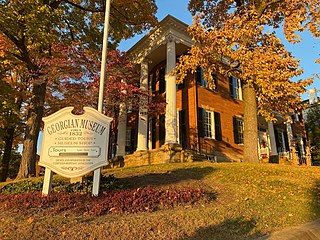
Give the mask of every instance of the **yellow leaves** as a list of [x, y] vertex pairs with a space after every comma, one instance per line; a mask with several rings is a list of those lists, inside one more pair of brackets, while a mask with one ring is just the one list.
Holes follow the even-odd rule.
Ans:
[[[190, 27], [190, 32], [196, 42], [194, 46], [190, 49], [190, 54], [182, 57], [178, 66], [179, 78], [179, 82], [183, 80], [189, 70], [193, 71], [199, 66], [204, 69], [206, 79], [212, 84], [211, 72], [218, 71], [223, 74], [227, 72], [234, 71], [243, 81], [254, 85], [257, 91], [259, 112], [262, 115], [270, 119], [274, 119], [273, 112], [285, 113], [289, 112], [297, 106], [300, 102], [299, 94], [303, 93], [306, 86], [310, 84], [310, 79], [297, 82], [290, 81], [295, 76], [301, 75], [302, 71], [299, 67], [299, 62], [285, 49], [280, 40], [273, 34], [265, 33], [259, 21], [252, 20], [248, 17], [240, 18], [237, 17], [226, 20], [224, 26], [220, 28], [213, 28], [209, 33], [197, 22]], [[240, 62], [240, 70], [230, 68], [231, 62]], [[222, 60], [227, 58], [227, 62]]]
[[28, 223], [31, 224], [33, 223], [34, 219], [31, 217], [30, 216], [27, 220]]

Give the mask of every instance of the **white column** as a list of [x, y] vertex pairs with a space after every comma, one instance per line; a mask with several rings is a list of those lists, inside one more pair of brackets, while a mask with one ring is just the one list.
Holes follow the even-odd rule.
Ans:
[[290, 159], [293, 160], [297, 158], [298, 157], [294, 156], [296, 152], [296, 150], [293, 140], [293, 135], [291, 123], [292, 123], [291, 118], [288, 117], [288, 118], [285, 124], [286, 124], [286, 129], [288, 138], [289, 152]]
[[148, 134], [148, 148], [149, 150], [152, 149], [152, 119], [149, 119], [149, 123]]
[[117, 147], [116, 156], [125, 156], [126, 135], [126, 130], [127, 116], [125, 103], [121, 103], [119, 107], [120, 108], [119, 111], [118, 123], [117, 142]]
[[268, 130], [270, 141], [270, 154], [271, 156], [276, 155], [278, 155], [276, 144], [274, 128], [274, 126], [272, 122], [269, 122], [268, 125]]
[[291, 123], [292, 123], [291, 120], [292, 119], [288, 119], [286, 123], [286, 127], [288, 139], [288, 144], [291, 152], [291, 148], [293, 143], [293, 135]]
[[305, 149], [303, 139], [300, 133], [298, 136], [298, 137], [300, 148], [302, 158], [303, 157], [305, 157]]
[[[143, 150], [147, 150], [147, 142], [148, 126], [147, 105], [147, 100], [149, 100], [145, 97], [141, 97], [140, 102], [139, 116], [138, 125], [138, 136], [137, 147], [137, 151]], [[148, 90], [148, 62], [144, 60], [141, 64], [141, 73], [140, 84], [140, 88], [144, 91]]]
[[173, 72], [176, 64], [176, 59], [175, 42], [173, 36], [168, 36], [167, 41], [167, 60], [165, 80], [166, 82], [166, 98], [167, 106], [166, 104], [165, 127], [165, 143], [177, 143], [177, 120], [176, 97], [176, 77]]

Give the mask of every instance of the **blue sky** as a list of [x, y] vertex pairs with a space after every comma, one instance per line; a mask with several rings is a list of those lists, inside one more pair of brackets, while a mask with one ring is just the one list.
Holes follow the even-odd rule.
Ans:
[[[291, 51], [296, 58], [300, 60], [301, 65], [304, 70], [304, 74], [300, 78], [306, 78], [311, 77], [315, 74], [320, 74], [320, 64], [315, 64], [315, 59], [320, 58], [320, 39], [315, 39], [311, 37], [310, 33], [307, 32], [302, 34], [302, 42], [294, 45], [289, 43], [285, 40], [283, 36], [279, 36], [283, 41], [289, 51]], [[157, 0], [158, 11], [157, 16], [159, 20], [162, 20], [166, 15], [170, 14], [188, 24], [191, 24], [192, 18], [187, 8], [189, 0]], [[143, 35], [121, 42], [119, 49], [123, 51], [127, 50], [137, 42]], [[307, 88], [309, 89], [314, 87], [320, 90], [320, 79], [315, 79], [315, 83]], [[303, 98], [308, 98], [307, 94], [304, 94]]]

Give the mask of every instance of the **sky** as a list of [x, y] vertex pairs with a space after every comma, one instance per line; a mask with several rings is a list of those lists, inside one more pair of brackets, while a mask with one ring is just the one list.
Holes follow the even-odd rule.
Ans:
[[[287, 48], [296, 58], [300, 60], [301, 67], [304, 69], [304, 73], [300, 77], [299, 79], [303, 79], [311, 77], [315, 74], [320, 74], [320, 64], [315, 64], [315, 59], [320, 58], [320, 39], [315, 39], [311, 36], [309, 32], [306, 32], [301, 35], [302, 37], [302, 42], [295, 44], [291, 44], [286, 41], [283, 35], [280, 34], [279, 36]], [[187, 7], [189, 0], [155, 0], [158, 7], [157, 17], [160, 22], [165, 16], [169, 14], [175, 17], [188, 24], [191, 24], [192, 20], [192, 16], [188, 10]], [[137, 41], [145, 35], [143, 34], [127, 40], [121, 42], [119, 46], [119, 50], [125, 51], [134, 45]], [[318, 97], [320, 96], [320, 79], [315, 79], [314, 83], [307, 89], [315, 88], [319, 90]], [[304, 94], [302, 97], [304, 99], [308, 98], [308, 94]]]

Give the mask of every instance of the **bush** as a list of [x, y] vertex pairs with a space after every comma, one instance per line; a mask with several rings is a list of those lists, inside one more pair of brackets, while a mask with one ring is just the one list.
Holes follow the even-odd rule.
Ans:
[[207, 199], [205, 192], [201, 189], [186, 188], [184, 189], [163, 189], [151, 187], [149, 187], [127, 190], [115, 190], [102, 194], [98, 197], [91, 197], [91, 195], [86, 194], [59, 192], [61, 193], [54, 193], [46, 197], [42, 197], [40, 192], [33, 193], [9, 194], [0, 195], [0, 209], [5, 210], [13, 210], [21, 212], [25, 212], [31, 209], [47, 209], [46, 213], [54, 212], [55, 213], [60, 213], [66, 211], [71, 211], [80, 214], [100, 215], [108, 213], [133, 213], [146, 211], [151, 212], [163, 208], [171, 208], [178, 205], [185, 204], [193, 204], [203, 199]]
[[30, 192], [39, 191], [42, 189], [43, 181], [38, 181], [25, 180], [21, 181], [4, 185], [0, 190], [0, 193], [4, 194], [19, 193]]
[[[92, 189], [93, 181], [93, 177], [84, 178], [83, 182], [73, 183], [68, 182], [62, 179], [54, 179], [52, 185], [53, 192], [64, 192], [91, 193]], [[33, 180], [34, 181], [28, 180], [21, 181], [13, 183], [7, 184], [0, 189], [0, 193], [7, 194], [14, 194], [30, 192], [38, 191], [42, 190], [43, 183], [43, 179], [37, 181]], [[124, 187], [114, 175], [106, 176], [102, 175], [100, 181], [100, 187], [101, 191], [106, 191], [118, 189], [122, 189]]]

